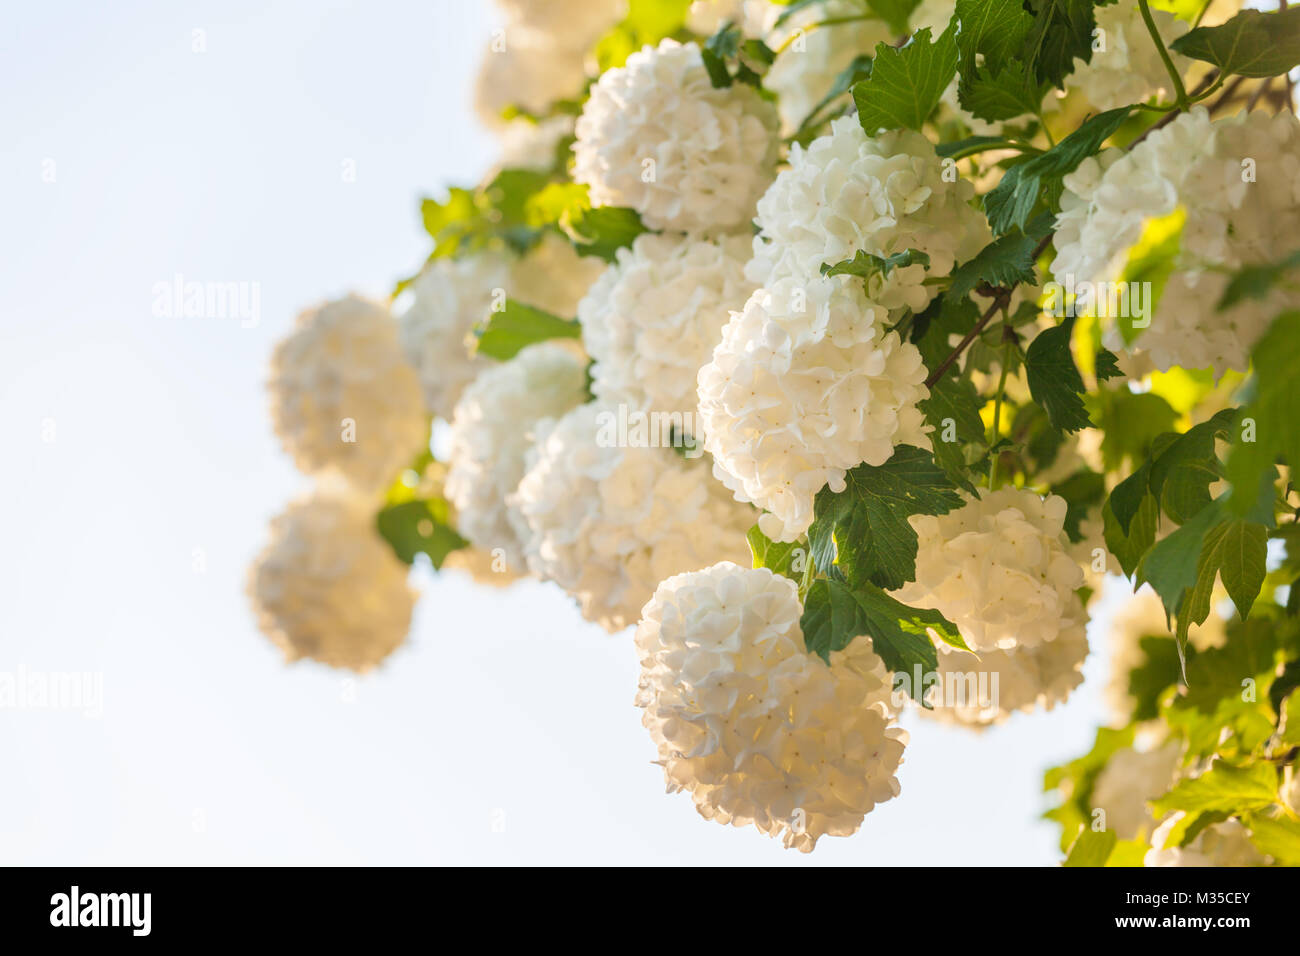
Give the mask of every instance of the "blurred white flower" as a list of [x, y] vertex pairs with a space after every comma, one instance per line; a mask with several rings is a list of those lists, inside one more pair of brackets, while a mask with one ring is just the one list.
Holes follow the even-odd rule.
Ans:
[[1238, 820], [1232, 819], [1208, 825], [1187, 846], [1166, 848], [1162, 847], [1172, 829], [1182, 818], [1184, 812], [1178, 811], [1158, 827], [1152, 838], [1152, 848], [1146, 852], [1143, 863], [1144, 867], [1238, 867], [1267, 865], [1270, 858], [1260, 853], [1251, 840], [1249, 831]]
[[1176, 782], [1183, 746], [1179, 740], [1172, 740], [1159, 747], [1143, 751], [1128, 746], [1113, 753], [1096, 779], [1091, 792], [1092, 807], [1105, 810], [1105, 826], [1123, 840], [1134, 840], [1142, 832], [1149, 836], [1156, 827], [1148, 802], [1164, 795]]
[[397, 327], [383, 306], [351, 295], [301, 312], [291, 333], [277, 344], [272, 356], [268, 387], [273, 428], [298, 468], [307, 474], [334, 470], [363, 493], [383, 489], [428, 439], [417, 374], [405, 362], [397, 339]]
[[270, 541], [250, 567], [248, 592], [260, 628], [291, 661], [306, 657], [334, 667], [364, 672], [378, 664], [406, 640], [415, 597], [407, 582], [408, 570], [376, 531], [374, 510], [366, 499], [338, 488], [322, 488], [293, 503], [270, 523]]
[[488, 363], [485, 359], [470, 355], [469, 340], [474, 326], [485, 319], [499, 296], [504, 296], [508, 278], [508, 261], [503, 253], [484, 252], [457, 259], [439, 258], [430, 262], [412, 284], [410, 305], [398, 317], [402, 345], [409, 361], [417, 368], [427, 409], [435, 415], [449, 420], [462, 391]]

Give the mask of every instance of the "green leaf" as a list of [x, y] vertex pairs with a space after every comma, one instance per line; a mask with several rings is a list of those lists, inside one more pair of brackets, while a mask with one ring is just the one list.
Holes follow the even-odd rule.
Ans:
[[1265, 812], [1256, 812], [1245, 815], [1244, 820], [1246, 826], [1250, 829], [1252, 842], [1263, 853], [1273, 857], [1275, 863], [1282, 866], [1300, 866], [1300, 823], [1286, 818], [1282, 813], [1271, 817]]
[[1211, 63], [1225, 73], [1260, 78], [1282, 75], [1300, 63], [1300, 8], [1293, 8], [1268, 13], [1246, 9], [1219, 26], [1196, 28], [1172, 42], [1171, 49], [1185, 56]]
[[1142, 462], [1151, 451], [1152, 443], [1159, 436], [1171, 431], [1178, 422], [1178, 411], [1159, 395], [1149, 392], [1129, 392], [1126, 388], [1097, 394], [1096, 411], [1097, 427], [1101, 432], [1101, 459], [1107, 471], [1117, 471], [1127, 462]]
[[1151, 496], [1158, 506], [1158, 501], [1150, 491], [1150, 479], [1151, 463], [1148, 459], [1135, 472], [1115, 486], [1111, 493], [1110, 500], [1112, 511], [1122, 530], [1127, 534], [1131, 522], [1146, 498]]
[[1025, 64], [1018, 60], [1012, 60], [1001, 70], [996, 73], [984, 66], [974, 67], [959, 86], [958, 95], [960, 106], [977, 118], [992, 122], [1008, 120], [1027, 114], [1035, 114], [1040, 110], [1045, 90]]
[[1096, 26], [1094, 7], [1100, 4], [1095, 0], [1027, 0], [1027, 4], [1035, 19], [1034, 27], [1024, 44], [1032, 51], [1030, 59], [1036, 73], [1041, 79], [1059, 87], [1063, 86], [1065, 76], [1073, 71], [1075, 58], [1090, 62], [1093, 39], [1092, 33]]
[[1178, 614], [1186, 592], [1197, 584], [1199, 569], [1199, 561], [1207, 533], [1223, 520], [1217, 507], [1202, 509], [1198, 515], [1153, 546], [1139, 566], [1138, 573], [1140, 580], [1150, 583], [1161, 599], [1167, 614], [1172, 617]]
[[[1275, 460], [1280, 456], [1294, 469], [1300, 468], [1300, 379], [1296, 372], [1300, 365], [1300, 312], [1292, 311], [1279, 315], [1252, 351], [1254, 371], [1250, 387], [1252, 398], [1241, 412], [1242, 425], [1253, 425], [1253, 441], [1246, 441], [1243, 433], [1239, 431], [1228, 458], [1225, 474], [1235, 489], [1256, 489], [1272, 474]], [[1235, 513], [1244, 514], [1252, 505], [1249, 494], [1234, 494], [1228, 505]]]
[[1094, 364], [1094, 374], [1098, 382], [1102, 382], [1119, 377], [1123, 377], [1123, 373], [1118, 365], [1118, 358], [1115, 354], [1104, 348], [1100, 348], [1095, 355]]
[[635, 210], [619, 207], [591, 208], [587, 185], [551, 182], [529, 196], [524, 206], [524, 222], [535, 229], [554, 226], [569, 238], [580, 255], [592, 255], [613, 262], [619, 249], [628, 246], [646, 230]]
[[1021, 54], [1025, 41], [1036, 24], [1034, 17], [1024, 9], [1022, 0], [956, 0], [954, 12], [960, 24], [957, 43], [963, 67], [973, 66], [979, 58], [986, 64], [999, 68], [1009, 60]]
[[737, 80], [756, 86], [761, 86], [761, 77], [774, 60], [775, 54], [759, 39], [744, 40], [740, 27], [728, 20], [718, 30], [701, 48], [701, 57], [715, 89], [729, 87]]
[[1218, 311], [1224, 311], [1247, 299], [1264, 299], [1291, 271], [1300, 266], [1300, 249], [1275, 262], [1264, 264], [1248, 265], [1236, 271], [1232, 276], [1217, 305]]
[[948, 295], [965, 296], [983, 283], [996, 287], [1012, 288], [1019, 283], [1033, 283], [1036, 279], [1033, 251], [1052, 226], [1052, 217], [1046, 214], [1036, 218], [1023, 232], [1019, 231], [1002, 236], [983, 248], [972, 258], [954, 269]]
[[1152, 808], [1157, 819], [1175, 811], [1240, 813], [1269, 806], [1275, 801], [1277, 789], [1277, 770], [1271, 765], [1263, 761], [1241, 768], [1217, 760], [1210, 768], [1198, 777], [1185, 779], [1173, 787], [1167, 794], [1152, 802]]
[[982, 402], [973, 384], [967, 380], [948, 375], [938, 381], [930, 390], [929, 397], [918, 405], [924, 415], [927, 423], [933, 427], [932, 439], [934, 459], [955, 485], [973, 494], [976, 490], [967, 477], [967, 464], [964, 447], [976, 443], [983, 443], [985, 436], [980, 411]]
[[[800, 623], [807, 649], [829, 662], [831, 653], [845, 648], [857, 635], [871, 636], [874, 649], [889, 670], [913, 675], [919, 665], [922, 675], [934, 672], [938, 667], [937, 651], [929, 635], [931, 631], [954, 647], [965, 647], [956, 627], [937, 611], [908, 607], [869, 583], [855, 589], [832, 579], [820, 579], [814, 582], [806, 598]], [[913, 697], [918, 699], [922, 689], [914, 679], [906, 683]]]
[[[1263, 701], [1265, 689], [1269, 689], [1279, 657], [1286, 653], [1275, 622], [1261, 619], [1234, 623], [1223, 646], [1198, 652], [1187, 660], [1187, 687], [1184, 694], [1176, 698], [1167, 716], [1174, 710], [1187, 708], [1209, 716], [1225, 710], [1224, 702], [1231, 705], [1228, 709], [1259, 711], [1259, 704], [1242, 700], [1243, 682], [1249, 679], [1255, 682], [1258, 700]], [[1211, 745], [1217, 745], [1220, 727], [1216, 725]]]
[[1118, 841], [1116, 833], [1111, 830], [1095, 831], [1085, 826], [1075, 841], [1062, 865], [1069, 867], [1104, 867]]
[[961, 77], [958, 87], [958, 96], [961, 106], [978, 118], [994, 122], [1039, 112], [1045, 89], [1023, 57], [1031, 54], [1025, 48], [1026, 41], [1035, 24], [1034, 17], [1025, 10], [1021, 0], [958, 0], [954, 12], [961, 25], [957, 39]]
[[821, 275], [828, 277], [843, 275], [857, 276], [863, 279], [869, 292], [872, 280], [878, 278], [882, 281], [890, 276], [894, 270], [918, 264], [928, 269], [930, 262], [928, 254], [910, 248], [886, 257], [881, 257], [859, 249], [855, 254], [854, 258], [834, 264], [823, 263], [820, 268]]
[[408, 564], [412, 564], [417, 553], [427, 554], [437, 570], [451, 552], [468, 546], [468, 542], [449, 524], [447, 503], [440, 499], [416, 499], [383, 508], [377, 515], [376, 526], [380, 534], [390, 545], [399, 559]]
[[931, 453], [909, 445], [899, 445], [888, 462], [880, 466], [860, 465], [846, 473], [844, 491], [837, 493], [826, 487], [817, 494], [814, 504], [814, 520], [807, 533], [815, 566], [825, 570], [836, 564], [852, 588], [868, 582], [893, 590], [914, 579], [918, 537], [907, 518], [912, 515], [925, 514], [939, 515], [962, 506], [963, 500], [945, 472], [937, 466]]
[[1102, 391], [1097, 397], [1095, 416], [1102, 434], [1102, 458], [1107, 471], [1119, 470], [1126, 462], [1141, 462], [1147, 457], [1156, 438], [1171, 431], [1179, 418], [1178, 412], [1162, 397], [1151, 392], [1133, 393], [1124, 388], [1113, 391]]
[[664, 38], [681, 34], [685, 29], [690, 0], [628, 0], [626, 17], [600, 40], [595, 47], [595, 55], [600, 71], [623, 66], [630, 55], [646, 45], [656, 45]]
[[958, 55], [955, 37], [955, 26], [951, 25], [933, 44], [929, 27], [917, 31], [901, 49], [882, 43], [877, 46], [871, 76], [853, 86], [853, 97], [858, 109], [860, 123], [869, 136], [875, 136], [879, 130], [902, 127], [919, 130], [938, 104], [943, 93], [956, 72]]
[[502, 360], [513, 358], [522, 348], [535, 343], [559, 338], [581, 339], [581, 327], [577, 321], [562, 319], [535, 307], [508, 298], [502, 311], [490, 313], [487, 321], [474, 329], [477, 354]]
[[1063, 177], [1072, 171], [1086, 158], [1096, 153], [1127, 117], [1133, 107], [1123, 107], [1095, 115], [1051, 149], [1007, 170], [998, 185], [984, 197], [984, 207], [994, 234], [1001, 235], [1017, 226], [1024, 227], [1040, 199], [1044, 194], [1049, 207], [1054, 207], [1059, 198]]
[[462, 239], [474, 228], [478, 214], [478, 208], [473, 191], [457, 187], [450, 187], [446, 201], [441, 202], [426, 197], [421, 203], [421, 214], [424, 227], [435, 243], [435, 255], [449, 255], [455, 252]]
[[1114, 494], [1103, 506], [1103, 524], [1106, 547], [1119, 562], [1125, 575], [1132, 577], [1137, 570], [1142, 559], [1154, 544], [1159, 521], [1159, 506], [1154, 496], [1147, 494], [1142, 497], [1127, 529], [1117, 519], [1113, 510]]
[[1075, 318], [1071, 315], [1060, 325], [1039, 334], [1030, 345], [1026, 353], [1025, 365], [1028, 384], [1033, 400], [1044, 409], [1053, 427], [1070, 433], [1092, 425], [1082, 399], [1085, 387], [1071, 350], [1071, 339]]
[[753, 568], [766, 568], [799, 583], [803, 581], [807, 563], [811, 563], [811, 559], [802, 543], [797, 541], [788, 543], [773, 542], [761, 531], [758, 525], [754, 525], [747, 533], [747, 540], [751, 551]]
[[[1168, 688], [1177, 684], [1181, 678], [1181, 663], [1176, 643], [1170, 634], [1140, 636], [1139, 643], [1143, 656], [1142, 663], [1131, 669], [1127, 678], [1128, 695], [1134, 700], [1133, 719], [1139, 721], [1153, 720], [1159, 716], [1159, 702], [1163, 694]], [[1192, 666], [1194, 650], [1188, 648], [1188, 667]]]
[[909, 29], [909, 22], [912, 14], [920, 4], [922, 0], [867, 0], [868, 5], [872, 11], [886, 23], [894, 33], [899, 35], [906, 34]]
[[[953, 350], [950, 336], [963, 336], [977, 323], [981, 312], [971, 298], [943, 295], [938, 297], [922, 312], [914, 316], [910, 336], [913, 343], [917, 345], [927, 369], [935, 369]], [[957, 371], [955, 364], [944, 374], [955, 377]]]
[[1266, 573], [1268, 531], [1263, 525], [1242, 521], [1235, 521], [1226, 524], [1217, 545], [1221, 551], [1219, 558], [1219, 575], [1242, 620], [1248, 617], [1263, 584]]
[[617, 250], [631, 245], [637, 236], [646, 231], [636, 210], [619, 207], [600, 207], [569, 210], [562, 219], [560, 225], [573, 242], [575, 250], [582, 255], [596, 256], [608, 262], [615, 262]]
[[1153, 455], [1149, 472], [1149, 489], [1159, 500], [1165, 513], [1177, 523], [1183, 524], [1211, 502], [1210, 485], [1220, 478], [1222, 469], [1215, 450], [1216, 439], [1226, 437], [1230, 425], [1236, 414], [1235, 409], [1225, 409], [1209, 420], [1160, 445], [1158, 454]]
[[1199, 512], [1181, 527], [1153, 547], [1139, 567], [1139, 576], [1150, 582], [1161, 598], [1168, 614], [1177, 616], [1179, 645], [1184, 645], [1189, 625], [1203, 623], [1209, 616], [1216, 577], [1222, 580], [1243, 619], [1247, 617], [1264, 580], [1268, 530], [1263, 525], [1226, 516], [1222, 505], [1216, 502]]

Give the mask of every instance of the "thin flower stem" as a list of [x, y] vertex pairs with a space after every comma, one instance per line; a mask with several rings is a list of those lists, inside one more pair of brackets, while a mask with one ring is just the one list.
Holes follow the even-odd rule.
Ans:
[[989, 491], [995, 491], [1000, 453], [993, 451], [1000, 438], [1000, 418], [1010, 361], [1010, 352], [1012, 344], [1012, 339], [1006, 335], [1007, 329], [1005, 325], [1006, 316], [1004, 311], [1004, 342], [1002, 358], [1002, 366], [997, 390], [995, 398], [994, 410], [989, 444], [990, 452]]
[[1013, 149], [1031, 155], [1037, 155], [1045, 152], [1040, 148], [1010, 140], [1002, 140], [997, 142], [982, 144], [976, 144], [951, 154], [947, 157], [957, 161], [982, 152], [1000, 149]]
[[1139, 6], [1141, 14], [1149, 32], [1174, 85], [1176, 94], [1176, 101], [1179, 108], [1185, 111], [1188, 107], [1188, 96], [1181, 77], [1174, 65], [1166, 47], [1160, 36], [1149, 7], [1148, 0], [1139, 0]]
[[1248, 102], [1247, 111], [1253, 111], [1260, 100], [1268, 90], [1271, 84], [1272, 77], [1265, 77]]
[[861, 14], [855, 15], [835, 17], [813, 23], [795, 30], [773, 53], [778, 54], [782, 53], [792, 45], [800, 36], [804, 36], [818, 28], [862, 21], [876, 18], [874, 14]]
[[995, 299], [976, 324], [930, 375], [926, 380], [925, 384], [927, 388], [932, 388], [947, 371], [961, 354], [982, 331], [999, 309], [1003, 301], [1009, 299], [1010, 294], [1009, 290], [999, 290]]

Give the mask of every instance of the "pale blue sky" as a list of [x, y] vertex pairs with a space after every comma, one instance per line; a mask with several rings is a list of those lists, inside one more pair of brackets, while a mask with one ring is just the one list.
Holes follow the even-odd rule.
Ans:
[[[637, 666], [630, 640], [585, 624], [559, 591], [530, 582], [503, 594], [449, 579], [426, 583], [410, 642], [380, 673], [355, 682], [313, 663], [286, 667], [253, 625], [243, 594], [245, 567], [264, 541], [265, 522], [304, 484], [271, 437], [262, 384], [268, 352], [302, 305], [352, 289], [382, 295], [426, 254], [416, 200], [450, 182], [470, 182], [493, 160], [492, 140], [475, 126], [468, 98], [489, 25], [486, 0], [347, 2], [55, 2], [12, 6], [0, 28], [0, 126], [6, 133], [0, 156], [0, 422], [5, 438], [0, 481], [0, 670], [103, 672], [104, 714], [0, 710], [0, 863], [714, 863], [763, 864], [1054, 863], [1055, 828], [1038, 822], [1042, 768], [1087, 749], [1099, 717], [1104, 658], [1095, 639], [1087, 683], [1067, 706], [978, 736], [907, 719], [914, 736], [900, 773], [903, 795], [872, 812], [858, 837], [830, 839], [808, 858], [754, 833], [699, 820], [685, 795], [667, 795], [633, 702]], [[155, 317], [152, 288], [179, 273], [192, 280], [260, 283], [261, 323]], [[343, 182], [344, 161], [355, 160], [356, 182]], [[202, 30], [207, 52], [193, 53], [194, 30]]]

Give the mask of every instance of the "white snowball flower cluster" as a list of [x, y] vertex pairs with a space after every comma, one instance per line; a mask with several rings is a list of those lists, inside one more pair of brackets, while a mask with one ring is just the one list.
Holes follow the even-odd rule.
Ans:
[[[1257, 111], [1212, 121], [1204, 109], [1196, 106], [1125, 153], [1113, 149], [1087, 159], [1066, 179], [1054, 242], [1058, 251], [1052, 267], [1056, 280], [1067, 288], [1080, 283], [1114, 281], [1121, 276], [1128, 254], [1151, 220], [1185, 212], [1176, 269], [1166, 284], [1149, 325], [1135, 342], [1162, 371], [1172, 367], [1246, 370], [1250, 349], [1280, 310], [1300, 305], [1300, 294], [1278, 287], [1265, 299], [1250, 299], [1220, 313], [1215, 309], [1231, 272], [1245, 265], [1273, 262], [1300, 231], [1300, 120], [1288, 112], [1273, 116]], [[1107, 341], [1114, 349], [1122, 346], [1112, 327]]]
[[770, 288], [756, 290], [742, 310], [731, 317], [709, 363], [700, 370], [698, 386], [700, 423], [704, 432], [705, 448], [714, 458], [714, 475], [739, 497], [771, 512], [759, 519], [765, 533], [776, 540], [791, 541], [806, 531], [812, 520], [814, 496], [825, 485], [843, 491], [845, 472], [861, 463], [882, 465], [900, 442], [931, 448], [917, 403], [927, 397], [924, 366], [917, 347], [882, 329], [884, 310], [865, 300], [860, 280], [837, 277], [800, 284], [785, 278]]
[[1164, 848], [1163, 844], [1183, 816], [1183, 811], [1178, 811], [1158, 827], [1152, 837], [1152, 848], [1146, 852], [1143, 862], [1144, 867], [1242, 867], [1268, 865], [1270, 858], [1260, 853], [1250, 838], [1250, 831], [1234, 818], [1208, 825], [1187, 846]]
[[[1096, 27], [1093, 36], [1093, 48], [1089, 62], [1076, 57], [1073, 72], [1065, 77], [1066, 90], [1080, 92], [1096, 109], [1104, 111], [1157, 98], [1170, 101], [1174, 95], [1171, 78], [1144, 21], [1138, 3], [1132, 2], [1095, 7]], [[1189, 25], [1166, 10], [1153, 9], [1150, 14], [1166, 47], [1190, 29]], [[1170, 50], [1171, 61], [1182, 76], [1193, 61]]]
[[630, 56], [624, 67], [608, 70], [591, 89], [590, 97], [576, 125], [574, 179], [589, 186], [593, 205], [631, 207], [641, 214], [644, 224], [655, 229], [716, 232], [733, 230], [750, 221], [756, 200], [772, 179], [779, 144], [775, 109], [750, 86], [739, 82], [727, 88], [714, 88], [697, 46], [665, 39], [655, 48], [646, 48]]
[[857, 831], [868, 811], [900, 793], [895, 775], [908, 737], [895, 726], [890, 705], [891, 677], [866, 636], [856, 637], [846, 650], [832, 653], [830, 664], [807, 652], [799, 623], [801, 608], [794, 583], [765, 569], [748, 569], [726, 562], [664, 580], [646, 606], [635, 636], [642, 668], [636, 704], [644, 708], [643, 722], [655, 742], [669, 788], [689, 792], [700, 815], [724, 824], [750, 825], [798, 850], [810, 852], [822, 835], [848, 836]]
[[399, 468], [418, 451], [427, 437], [418, 379], [402, 357], [395, 324], [384, 307], [353, 295], [301, 312], [291, 333], [274, 348], [268, 385], [271, 416], [276, 433], [300, 470], [308, 474], [334, 470], [364, 493], [385, 487]]
[[969, 204], [974, 187], [962, 178], [947, 183], [935, 148], [921, 133], [897, 129], [869, 139], [854, 116], [834, 119], [830, 132], [804, 147], [792, 145], [789, 163], [758, 202], [756, 221], [762, 231], [754, 241], [754, 258], [748, 270], [751, 280], [766, 285], [788, 275], [802, 280], [819, 275], [821, 266], [853, 258], [859, 250], [884, 258], [912, 248], [929, 256], [929, 269], [919, 263], [894, 269], [886, 280], [875, 276], [868, 289], [870, 299], [888, 309], [925, 309], [936, 290], [922, 284], [927, 275], [942, 276], [980, 250], [992, 238], [985, 218]]
[[554, 581], [578, 601], [584, 616], [613, 632], [633, 623], [659, 581], [687, 570], [726, 560], [749, 560], [746, 532], [754, 520], [753, 510], [736, 502], [711, 478], [704, 462], [684, 460], [676, 450], [664, 447], [619, 447], [615, 411], [602, 403], [588, 403], [564, 415], [536, 447], [536, 457], [510, 501], [529, 525], [525, 549], [530, 569], [541, 578]]
[[937, 676], [940, 683], [926, 696], [933, 709], [919, 709], [921, 714], [939, 721], [978, 729], [1005, 722], [1017, 712], [1048, 711], [1067, 700], [1072, 691], [1083, 682], [1082, 667], [1089, 651], [1085, 625], [1080, 622], [1065, 627], [1053, 641], [1035, 646], [980, 651], [979, 656], [939, 643]]
[[574, 342], [539, 342], [520, 351], [513, 359], [486, 369], [464, 392], [454, 411], [450, 435], [449, 467], [444, 492], [455, 509], [458, 531], [477, 548], [489, 554], [501, 548], [508, 568], [522, 568], [526, 565], [520, 535], [524, 519], [510, 511], [507, 500], [521, 480], [537, 426], [562, 415], [586, 400], [586, 359]]
[[[728, 236], [713, 240], [646, 233], [637, 238], [630, 249], [619, 249], [616, 262], [596, 281], [577, 308], [585, 344], [595, 363], [593, 370], [593, 390], [597, 397], [612, 402], [623, 402], [644, 410], [689, 414], [692, 421], [697, 404], [696, 383], [699, 370], [709, 359], [732, 309], [740, 308], [755, 288], [743, 276], [751, 244], [746, 236]], [[688, 422], [686, 432], [695, 432]]]
[[523, 257], [492, 248], [457, 258], [438, 258], [430, 262], [412, 284], [410, 305], [398, 316], [401, 341], [408, 359], [418, 370], [427, 409], [435, 415], [449, 420], [464, 388], [491, 362], [470, 353], [471, 331], [508, 297], [563, 317], [573, 316], [578, 302], [604, 267], [599, 259], [579, 256], [563, 238], [550, 232]]
[[776, 49], [794, 38], [778, 55], [763, 79], [763, 87], [777, 94], [783, 135], [792, 135], [831, 90], [836, 80], [859, 54], [873, 55], [879, 43], [893, 44], [895, 37], [884, 21], [876, 18], [851, 21], [814, 29], [795, 37], [814, 22], [861, 13], [861, 4], [839, 0], [831, 0], [795, 15], [768, 39], [769, 45]]
[[937, 609], [956, 625], [968, 646], [977, 653], [998, 649], [1031, 648], [1046, 644], [1083, 622], [1083, 608], [1075, 592], [1083, 583], [1083, 572], [1067, 552], [1063, 526], [1067, 502], [1058, 496], [1041, 497], [1030, 490], [1007, 487], [968, 498], [966, 505], [945, 515], [914, 515], [908, 520], [918, 534], [917, 578], [893, 593], [902, 603]]
[[1182, 754], [1182, 742], [1172, 740], [1159, 747], [1143, 751], [1128, 746], [1113, 753], [1094, 783], [1091, 794], [1092, 808], [1105, 810], [1105, 826], [1123, 840], [1137, 839], [1140, 832], [1150, 836], [1156, 825], [1147, 802], [1164, 795], [1176, 781]]
[[487, 364], [486, 360], [470, 355], [468, 341], [474, 326], [488, 315], [498, 290], [504, 290], [508, 275], [508, 262], [501, 254], [486, 252], [457, 259], [439, 258], [430, 262], [412, 284], [410, 305], [398, 316], [402, 344], [408, 359], [418, 370], [426, 407], [434, 415], [449, 419], [462, 391]]
[[407, 582], [407, 568], [378, 535], [369, 501], [337, 488], [325, 488], [295, 502], [271, 522], [269, 543], [250, 568], [248, 593], [261, 630], [281, 649], [289, 661], [308, 658], [336, 667], [365, 672], [381, 662], [406, 639], [415, 597]]
[[544, 114], [556, 101], [578, 97], [587, 78], [586, 55], [599, 37], [618, 22], [626, 12], [627, 0], [498, 0], [506, 19], [503, 29], [493, 35], [484, 54], [476, 86], [475, 105], [481, 119], [488, 127], [502, 127], [504, 110], [515, 106], [534, 114]]

